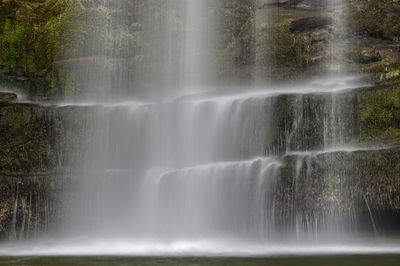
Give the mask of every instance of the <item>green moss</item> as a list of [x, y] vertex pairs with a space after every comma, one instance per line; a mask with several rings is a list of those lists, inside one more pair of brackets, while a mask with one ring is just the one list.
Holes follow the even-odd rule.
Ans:
[[400, 138], [400, 86], [394, 86], [394, 88], [377, 91], [370, 91], [359, 95], [359, 117], [361, 129], [361, 140], [372, 140]]
[[46, 170], [46, 164], [49, 154], [49, 143], [51, 140], [51, 133], [49, 128], [50, 124], [46, 115], [42, 110], [28, 107], [18, 106], [12, 106], [1, 109], [0, 122], [1, 127], [0, 132], [0, 171], [7, 171], [22, 172]]
[[2, 25], [0, 30], [2, 33], [0, 36], [0, 45], [1, 49], [0, 58], [0, 63], [7, 66], [7, 69], [3, 69], [3, 71], [12, 72], [21, 75], [24, 71], [23, 67], [27, 65], [27, 61], [28, 59], [24, 53], [24, 44], [28, 29], [26, 24], [22, 23], [15, 25], [11, 24], [10, 20], [6, 20], [4, 24]]

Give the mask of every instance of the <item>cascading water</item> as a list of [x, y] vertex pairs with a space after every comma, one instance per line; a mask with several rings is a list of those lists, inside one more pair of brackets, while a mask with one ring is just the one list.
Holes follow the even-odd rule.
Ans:
[[[211, 23], [206, 17], [211, 1], [193, 0], [169, 0], [162, 3], [163, 7], [171, 9], [169, 17], [163, 17], [147, 26], [142, 37], [152, 43], [153, 51], [149, 48], [143, 61], [149, 73], [132, 73], [133, 79], [146, 80], [150, 87], [137, 88], [130, 76], [132, 69], [118, 52], [118, 39], [114, 42], [113, 58], [94, 58], [107, 66], [102, 71], [92, 68], [83, 70], [87, 75], [87, 92], [79, 106], [88, 105], [91, 110], [87, 127], [89, 140], [80, 149], [83, 156], [80, 165], [73, 173], [70, 187], [65, 190], [67, 215], [59, 231], [61, 239], [78, 238], [78, 245], [70, 252], [75, 253], [86, 243], [111, 252], [133, 254], [170, 254], [185, 252], [196, 254], [220, 252], [224, 253], [241, 252], [267, 253], [266, 246], [287, 240], [291, 243], [300, 243], [310, 240], [332, 240], [334, 236], [342, 239], [352, 225], [352, 214], [340, 212], [328, 199], [323, 214], [308, 208], [300, 202], [313, 187], [315, 171], [313, 161], [318, 154], [330, 151], [351, 141], [352, 128], [343, 116], [341, 92], [351, 89], [353, 79], [329, 77], [296, 86], [274, 86], [262, 87], [256, 69], [256, 87], [229, 90], [206, 87], [208, 74], [216, 67], [209, 61], [213, 44], [207, 33]], [[294, 156], [296, 160], [293, 180], [284, 186], [286, 159]], [[335, 183], [325, 188], [326, 197], [340, 197], [341, 191]], [[281, 122], [279, 116], [284, 102], [292, 120]], [[340, 170], [333, 167], [320, 173], [328, 178]], [[262, 18], [256, 17], [254, 22], [259, 29]], [[319, 102], [318, 109], [313, 109], [312, 100]], [[262, 4], [272, 5], [273, 0]], [[107, 35], [109, 24], [104, 27]], [[106, 23], [114, 23], [112, 18]]]
[[[277, 234], [282, 225], [275, 221], [279, 212], [274, 193], [279, 179], [281, 162], [278, 157], [282, 152], [301, 149], [302, 132], [297, 132], [304, 117], [300, 106], [294, 124], [289, 127], [286, 142], [286, 149], [281, 149], [277, 143], [273, 114], [280, 95], [295, 95], [300, 103], [304, 93], [322, 92], [323, 83], [317, 83], [307, 92], [305, 87], [290, 89], [274, 88], [245, 92], [236, 91], [221, 94], [217, 90], [204, 88], [206, 70], [214, 66], [205, 60], [210, 40], [205, 40], [207, 26], [206, 14], [209, 3], [205, 1], [190, 0], [186, 1], [168, 1], [169, 8], [175, 8], [176, 16], [183, 21], [183, 31], [175, 41], [168, 37], [165, 44], [160, 46], [163, 54], [170, 54], [175, 46], [180, 47], [179, 58], [172, 61], [168, 56], [162, 64], [179, 64], [174, 73], [164, 65], [158, 70], [154, 85], [177, 86], [161, 99], [148, 95], [145, 102], [112, 102], [114, 85], [109, 78], [109, 87], [105, 92], [105, 101], [111, 103], [96, 107], [91, 125], [96, 132], [88, 146], [80, 147], [87, 153], [77, 174], [79, 181], [76, 196], [69, 204], [71, 213], [67, 233], [97, 237], [104, 236], [117, 238], [138, 239], [154, 238], [158, 241], [174, 242], [179, 240], [214, 239], [233, 239], [240, 241], [259, 242], [288, 237]], [[329, 230], [322, 219], [332, 218], [304, 213], [300, 210], [295, 210], [297, 235], [314, 235], [316, 231]], [[337, 121], [334, 100], [331, 113], [325, 113], [323, 119], [326, 126], [322, 142], [310, 148], [326, 148], [335, 145], [328, 134], [335, 135]], [[328, 91], [340, 90], [347, 87], [324, 80]], [[149, 36], [157, 32], [168, 35], [168, 28], [156, 24]], [[196, 93], [200, 90], [209, 91], [205, 93]], [[89, 90], [98, 90], [89, 86]], [[289, 227], [287, 234], [292, 234]]]

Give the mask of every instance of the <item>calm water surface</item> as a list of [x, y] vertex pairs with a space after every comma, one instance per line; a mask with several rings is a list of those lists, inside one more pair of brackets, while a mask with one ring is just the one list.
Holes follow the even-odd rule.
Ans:
[[200, 266], [207, 265], [214, 266], [247, 265], [254, 266], [313, 266], [375, 266], [400, 266], [400, 255], [355, 255], [353, 256], [319, 256], [297, 257], [283, 257], [261, 258], [176, 258], [116, 257], [0, 257], [0, 265], [36, 266], [81, 265], [134, 265], [138, 265], [142, 266], [151, 265], [175, 265], [179, 266], [181, 265]]

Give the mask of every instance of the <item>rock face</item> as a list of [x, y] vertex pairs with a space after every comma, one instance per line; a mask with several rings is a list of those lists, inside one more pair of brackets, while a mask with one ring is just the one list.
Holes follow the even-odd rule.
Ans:
[[284, 152], [288, 150], [296, 151], [301, 150], [321, 150], [325, 147], [335, 143], [339, 144], [350, 143], [359, 143], [359, 130], [360, 130], [358, 118], [358, 98], [363, 93], [346, 93], [339, 95], [331, 94], [289, 95], [283, 95], [277, 98], [274, 118], [277, 120], [273, 123], [277, 125], [276, 137], [276, 141], [273, 146], [273, 150]]
[[55, 226], [62, 218], [65, 213], [63, 213], [63, 205], [60, 196], [62, 193], [63, 184], [62, 183], [64, 179], [62, 174], [50, 173], [8, 174], [0, 173], [0, 240], [15, 239], [21, 239], [39, 236], [45, 233], [51, 232]]
[[32, 237], [44, 232], [49, 232], [63, 218], [62, 192], [64, 184], [68, 182], [68, 174], [75, 164], [76, 160], [80, 160], [79, 153], [75, 152], [82, 139], [87, 111], [69, 107], [42, 106], [33, 104], [7, 103], [2, 102], [0, 106], [0, 214], [0, 239]]
[[[326, 72], [331, 62], [336, 61], [345, 62], [347, 70], [358, 73], [368, 73], [369, 78], [375, 82], [381, 82], [375, 77], [385, 76], [392, 71], [397, 71], [399, 67], [398, 31], [399, 16], [394, 15], [399, 6], [398, 2], [381, 0], [377, 1], [356, 0], [344, 1], [345, 5], [330, 4], [325, 1], [317, 0], [313, 1], [291, 1], [277, 5], [267, 5], [260, 9], [245, 8], [245, 4], [240, 5], [240, 9], [248, 12], [240, 12], [230, 19], [242, 18], [245, 22], [234, 24], [236, 34], [229, 34], [234, 37], [227, 45], [220, 57], [222, 64], [221, 76], [226, 79], [233, 76], [240, 76], [242, 81], [246, 78], [249, 80], [261, 78], [272, 81], [302, 78], [309, 75], [316, 75]], [[237, 6], [228, 5], [223, 8], [225, 13], [231, 15], [240, 10]], [[270, 62], [268, 67], [265, 66], [264, 60]], [[231, 33], [230, 26], [224, 32]], [[276, 40], [271, 42], [268, 38]], [[343, 28], [346, 23], [347, 29]]]
[[[307, 153], [285, 157], [286, 166], [283, 168], [277, 194], [276, 210], [280, 212], [281, 219], [278, 223], [296, 228], [295, 224], [306, 226], [303, 230], [319, 228], [321, 232], [328, 227], [345, 224], [350, 233], [357, 229], [386, 234], [400, 231], [396, 222], [400, 221], [399, 209], [400, 198], [397, 192], [400, 184], [400, 170], [395, 161], [399, 159], [400, 153], [399, 147], [390, 149], [357, 151], [349, 152], [343, 151], [320, 153]], [[329, 221], [324, 221], [322, 217], [329, 217]]]
[[339, 145], [347, 143], [360, 144], [370, 143], [377, 144], [398, 144], [400, 139], [400, 118], [399, 114], [400, 84], [396, 84], [362, 88], [352, 91], [340, 94], [281, 95], [275, 99], [274, 124], [279, 125], [274, 133], [276, 135], [272, 150], [284, 152], [288, 150], [322, 150], [324, 146], [332, 143], [325, 143], [328, 139]]
[[[373, 1], [361, 0], [346, 1], [343, 7], [320, 0], [296, 0], [282, 1], [268, 0], [222, 1], [220, 5], [210, 5], [210, 13], [217, 16], [215, 27], [222, 40], [217, 46], [213, 58], [219, 69], [209, 74], [215, 82], [240, 81], [249, 83], [255, 80], [277, 81], [298, 79], [326, 71], [331, 60], [341, 60], [347, 63], [347, 69], [354, 72], [371, 73], [371, 79], [400, 69], [397, 59], [400, 54], [397, 43], [400, 35], [399, 29], [398, 2], [382, 0]], [[146, 52], [148, 45], [154, 45], [155, 51], [160, 51], [156, 46], [158, 42], [143, 34], [142, 29], [149, 29], [149, 18], [151, 14], [166, 13], [164, 6], [136, 1], [118, 1], [105, 7], [99, 2], [85, 2], [78, 8], [74, 8], [70, 1], [23, 1], [11, 0], [0, 4], [0, 13], [4, 19], [0, 21], [0, 48], [1, 52], [0, 79], [17, 84], [33, 99], [43, 98], [72, 99], [81, 97], [87, 85], [83, 76], [92, 75], [92, 66], [100, 67], [95, 61], [70, 62], [78, 58], [105, 58], [109, 61], [122, 61], [105, 46], [115, 47], [109, 40], [121, 38], [121, 42], [119, 54], [123, 55], [123, 66], [129, 65], [131, 75], [121, 73], [121, 87], [131, 84], [148, 89], [153, 77], [148, 75], [155, 66], [150, 65]], [[107, 36], [103, 34], [91, 35], [105, 30], [98, 28], [103, 22], [95, 23], [89, 27], [78, 27], [80, 32], [60, 31], [72, 23], [85, 25], [85, 15], [97, 18], [113, 17]], [[83, 47], [99, 47], [93, 54], [86, 49], [81, 49], [62, 41], [74, 39]], [[87, 73], [74, 73], [69, 66], [80, 63], [82, 69], [88, 69]], [[345, 24], [349, 26], [349, 30], [336, 29], [343, 21], [345, 13], [348, 20]], [[344, 38], [350, 41], [333, 50], [333, 43]], [[150, 15], [138, 11], [138, 6], [149, 11]], [[357, 50], [357, 46], [363, 48], [355, 51], [348, 57], [348, 51]], [[157, 58], [163, 58], [162, 54], [152, 55]], [[102, 71], [107, 74], [107, 63]], [[103, 44], [94, 46], [90, 41]], [[118, 65], [113, 71], [120, 72]], [[18, 50], [27, 54], [14, 52]], [[28, 39], [22, 36], [33, 36]], [[44, 46], [40, 43], [52, 44]], [[103, 75], [99, 79], [107, 77]]]

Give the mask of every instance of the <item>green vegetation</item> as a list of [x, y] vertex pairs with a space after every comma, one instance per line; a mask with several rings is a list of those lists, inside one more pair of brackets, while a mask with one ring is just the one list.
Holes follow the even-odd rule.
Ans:
[[55, 164], [53, 156], [49, 156], [52, 151], [50, 149], [50, 143], [52, 140], [52, 123], [46, 117], [45, 111], [41, 108], [36, 108], [25, 106], [11, 106], [6, 108], [1, 108], [0, 123], [0, 137], [2, 141], [0, 141], [0, 172], [34, 172], [47, 171], [49, 166]]
[[353, 2], [361, 2], [362, 5], [366, 5], [366, 7], [359, 12], [354, 12], [358, 14], [352, 18], [356, 21], [353, 25], [356, 30], [364, 32], [374, 37], [395, 40], [400, 38], [400, 17], [397, 10], [392, 7], [398, 7], [399, 2], [397, 0], [393, 1], [389, 1], [381, 0], [377, 1], [363, 0], [357, 0]]
[[362, 140], [391, 140], [396, 138], [400, 138], [400, 88], [398, 84], [393, 86], [393, 88], [376, 91], [370, 91], [359, 95], [359, 117], [361, 129], [361, 136]]
[[83, 141], [90, 141], [89, 135], [94, 133], [87, 129], [86, 124], [92, 117], [92, 112], [85, 108], [71, 107], [57, 108], [36, 106], [38, 105], [24, 104], [4, 103], [0, 108], [0, 173], [38, 173], [43, 172], [66, 171], [75, 165], [81, 159], [76, 151]]
[[384, 74], [382, 73], [380, 76], [380, 80], [385, 80], [383, 79], [389, 80], [397, 78], [400, 76], [400, 70], [393, 70], [389, 71]]
[[[130, 58], [139, 59], [138, 52], [140, 40], [139, 31], [141, 26], [136, 22], [125, 25], [120, 24], [114, 25], [106, 22], [112, 20], [112, 9], [107, 9], [101, 1], [87, 0], [74, 1], [70, 0], [28, 1], [14, 0], [8, 0], [0, 3], [0, 74], [8, 76], [26, 77], [30, 79], [41, 79], [39, 91], [29, 92], [40, 96], [51, 97], [64, 97], [58, 75], [57, 71], [54, 67], [55, 62], [67, 59], [92, 56], [120, 56], [124, 58]], [[109, 29], [104, 29], [103, 25], [110, 25]]]
[[0, 19], [0, 68], [2, 73], [6, 75], [17, 76], [35, 77], [42, 71], [49, 67], [58, 57], [62, 56], [62, 47], [66, 40], [64, 32], [67, 22], [68, 1], [49, 1], [45, 4], [34, 2], [11, 0], [0, 2], [0, 14], [2, 19]]

